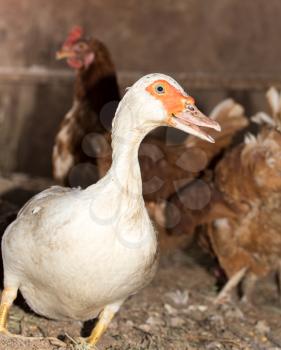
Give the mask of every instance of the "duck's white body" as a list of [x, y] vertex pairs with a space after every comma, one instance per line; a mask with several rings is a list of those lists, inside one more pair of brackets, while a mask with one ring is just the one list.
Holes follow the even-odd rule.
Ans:
[[[18, 218], [7, 230], [3, 239], [3, 245], [5, 269], [8, 273], [8, 285], [18, 285], [26, 301], [34, 311], [50, 318], [86, 320], [96, 317], [101, 310], [106, 306], [114, 303], [121, 304], [125, 298], [136, 292], [153, 278], [156, 265], [156, 237], [145, 208], [120, 213], [114, 214], [114, 204], [123, 202], [122, 194], [116, 195], [116, 185], [109, 177], [85, 191], [66, 189], [59, 187], [54, 187], [43, 192], [32, 199], [21, 211]], [[128, 223], [128, 216], [133, 233], [126, 230]], [[98, 207], [96, 203], [94, 199], [98, 199]]]
[[32, 309], [48, 318], [86, 320], [95, 317], [103, 310], [89, 340], [90, 344], [95, 344], [124, 300], [151, 281], [157, 264], [157, 241], [155, 232], [146, 211], [142, 195], [142, 184], [138, 158], [139, 145], [146, 134], [157, 126], [170, 125], [192, 133], [207, 140], [213, 141], [199, 126], [207, 126], [219, 129], [218, 124], [202, 115], [194, 106], [194, 102], [172, 78], [159, 74], [153, 74], [144, 77], [134, 84], [125, 95], [120, 103], [113, 122], [112, 143], [113, 150], [112, 165], [106, 176], [97, 183], [84, 190], [59, 187], [53, 187], [37, 195], [25, 205], [14, 222], [7, 228], [2, 241], [2, 250], [4, 266], [4, 291], [1, 298], [0, 317], [0, 331], [5, 331], [6, 316], [19, 288]]

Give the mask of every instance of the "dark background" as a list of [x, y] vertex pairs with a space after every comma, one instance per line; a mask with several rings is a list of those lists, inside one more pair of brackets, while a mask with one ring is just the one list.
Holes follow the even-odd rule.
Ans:
[[228, 96], [234, 97], [245, 106], [248, 116], [265, 107], [264, 92], [271, 84], [281, 88], [281, 47], [280, 43], [281, 23], [281, 0], [275, 0], [145, 0], [141, 1], [133, 0], [84, 0], [80, 1], [60, 0], [0, 0], [0, 172], [5, 173], [17, 171], [34, 175], [51, 176], [51, 153], [54, 136], [61, 120], [72, 103], [72, 94], [74, 75], [64, 62], [57, 62], [54, 56], [72, 26], [78, 24], [84, 27], [89, 36], [95, 36], [106, 43], [115, 62], [122, 90], [144, 74], [152, 72], [160, 72], [172, 75], [195, 97], [202, 110], [207, 114], [216, 103]]

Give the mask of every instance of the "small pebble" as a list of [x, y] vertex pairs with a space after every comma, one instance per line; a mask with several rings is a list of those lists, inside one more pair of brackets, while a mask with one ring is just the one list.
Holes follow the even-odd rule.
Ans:
[[145, 332], [150, 332], [151, 328], [148, 324], [143, 324], [139, 326], [138, 327], [138, 328]]
[[172, 327], [174, 328], [183, 326], [185, 322], [184, 321], [182, 318], [178, 317], [172, 317], [170, 321], [171, 328]]
[[208, 309], [207, 306], [201, 305], [190, 305], [186, 310], [185, 308], [185, 312], [196, 311], [204, 312]]
[[113, 329], [111, 330], [116, 329], [118, 328], [118, 324], [116, 319], [114, 319], [110, 324], [110, 329]]
[[189, 299], [189, 293], [186, 289], [185, 291], [175, 290], [177, 291], [173, 292], [166, 293], [166, 296], [170, 298], [176, 305], [186, 305], [188, 303]]
[[262, 320], [258, 321], [255, 327], [255, 330], [259, 333], [263, 335], [265, 335], [269, 333], [270, 331], [271, 330], [266, 321]]
[[208, 311], [206, 310], [208, 309], [207, 306], [203, 305], [198, 305], [198, 310], [202, 312]]
[[132, 328], [134, 325], [134, 324], [131, 320], [127, 320], [126, 323], [127, 326]]
[[211, 324], [215, 324], [221, 327], [223, 327], [225, 323], [223, 317], [220, 315], [214, 315], [216, 314], [212, 315], [209, 318], [208, 316], [208, 320], [209, 320]]
[[174, 315], [178, 314], [178, 310], [171, 306], [172, 305], [166, 304], [165, 303], [164, 307], [168, 314], [170, 315]]
[[232, 307], [234, 308], [228, 308], [230, 309], [226, 310], [225, 315], [226, 318], [243, 319], [245, 318], [243, 313], [239, 308], [235, 307], [236, 308]]
[[224, 349], [224, 346], [220, 343], [215, 341], [210, 343], [206, 346], [206, 350], [219, 350]]
[[150, 325], [151, 326], [161, 326], [165, 325], [165, 322], [159, 317], [155, 316], [151, 316], [146, 320], [146, 324]]

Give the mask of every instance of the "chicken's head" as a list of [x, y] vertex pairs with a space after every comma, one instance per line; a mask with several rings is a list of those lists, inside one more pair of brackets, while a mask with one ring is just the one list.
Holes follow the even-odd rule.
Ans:
[[242, 154], [242, 159], [243, 165], [247, 167], [252, 175], [253, 180], [260, 192], [265, 194], [269, 191], [280, 191], [281, 189], [281, 133], [273, 129], [264, 129], [256, 137], [248, 135], [245, 140], [246, 145], [244, 147]]
[[87, 40], [83, 38], [83, 29], [78, 26], [73, 27], [68, 36], [61, 49], [56, 54], [56, 59], [61, 59], [66, 58], [68, 64], [71, 68], [78, 69], [84, 68], [87, 69], [94, 60], [96, 54], [92, 50]]

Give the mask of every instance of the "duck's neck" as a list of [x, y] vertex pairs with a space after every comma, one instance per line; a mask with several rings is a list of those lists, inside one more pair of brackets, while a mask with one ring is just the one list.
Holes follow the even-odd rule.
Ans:
[[110, 169], [109, 173], [113, 180], [119, 188], [121, 193], [133, 199], [142, 198], [142, 181], [138, 157], [138, 152], [140, 144], [147, 132], [142, 129], [134, 129], [132, 130], [128, 130], [121, 135], [113, 135], [112, 142], [113, 153], [112, 156], [112, 165]]

